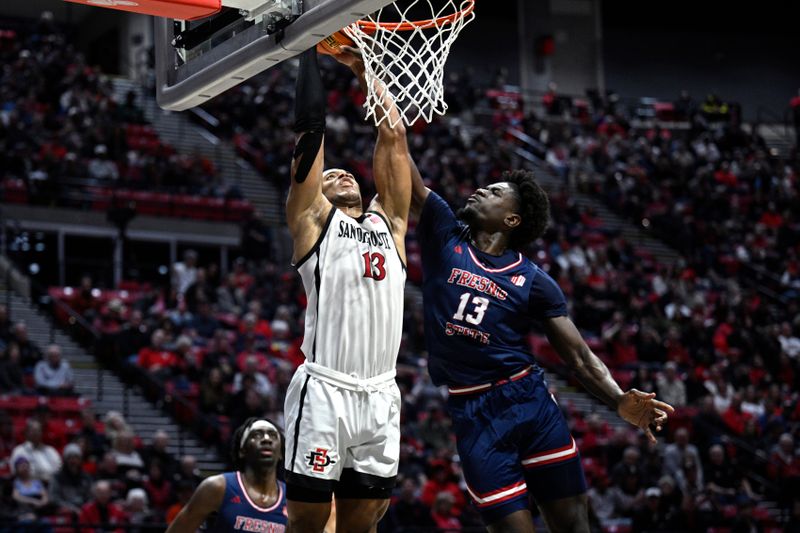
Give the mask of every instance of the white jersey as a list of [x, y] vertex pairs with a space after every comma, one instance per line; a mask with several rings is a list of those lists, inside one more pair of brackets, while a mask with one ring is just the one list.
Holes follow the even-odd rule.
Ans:
[[387, 222], [380, 214], [369, 210], [356, 220], [336, 208], [332, 208], [316, 246], [295, 265], [302, 277], [307, 297], [304, 340], [301, 348], [306, 360], [360, 379], [366, 379], [394, 370], [401, 340], [406, 272]]

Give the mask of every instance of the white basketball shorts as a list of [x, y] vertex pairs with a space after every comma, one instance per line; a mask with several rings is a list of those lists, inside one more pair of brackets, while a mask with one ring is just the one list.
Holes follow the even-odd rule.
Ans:
[[392, 371], [366, 380], [359, 379], [314, 363], [307, 362], [296, 370], [288, 389], [285, 402], [286, 435], [285, 464], [287, 484], [317, 491], [336, 492], [337, 496], [346, 497], [345, 492], [353, 492], [344, 484], [383, 489], [387, 496], [395, 484], [399, 458], [401, 397]]

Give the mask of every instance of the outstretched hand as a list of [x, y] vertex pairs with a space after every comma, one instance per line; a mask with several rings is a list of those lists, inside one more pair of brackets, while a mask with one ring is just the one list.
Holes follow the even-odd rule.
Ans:
[[655, 399], [656, 393], [644, 393], [634, 388], [624, 393], [616, 408], [620, 417], [643, 430], [651, 442], [657, 442], [652, 430], [654, 426], [656, 431], [660, 432], [669, 415], [674, 412], [674, 408], [668, 404]]
[[341, 52], [332, 56], [338, 61], [354, 70], [359, 69], [363, 70], [364, 66], [363, 58], [361, 53], [357, 48], [345, 45], [341, 45], [340, 48]]

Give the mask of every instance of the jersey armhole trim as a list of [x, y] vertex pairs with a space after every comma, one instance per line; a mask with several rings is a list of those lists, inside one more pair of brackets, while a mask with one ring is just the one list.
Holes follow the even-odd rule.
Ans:
[[326, 234], [334, 215], [337, 208], [334, 206], [332, 206], [326, 220], [319, 237], [317, 241], [311, 249], [299, 260], [293, 265], [295, 269], [299, 269], [319, 248], [326, 235]]
[[398, 247], [396, 242], [394, 242], [393, 230], [393, 226], [389, 222], [380, 212], [372, 210], [368, 210], [367, 213], [371, 213], [376, 215], [381, 218], [386, 225], [389, 230], [392, 237], [392, 241], [395, 245], [396, 253], [401, 264], [403, 269], [407, 271], [407, 267], [405, 263], [400, 256]]

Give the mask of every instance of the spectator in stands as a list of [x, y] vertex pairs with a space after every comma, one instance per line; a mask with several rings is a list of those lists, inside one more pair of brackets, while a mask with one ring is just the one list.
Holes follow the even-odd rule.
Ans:
[[768, 465], [768, 476], [780, 486], [781, 502], [784, 507], [789, 507], [791, 495], [796, 495], [800, 493], [800, 456], [795, 448], [795, 444], [794, 437], [789, 433], [784, 433], [780, 437], [770, 456], [770, 462]]
[[187, 289], [195, 282], [197, 275], [197, 260], [198, 256], [196, 251], [189, 249], [184, 252], [182, 262], [176, 262], [172, 268], [172, 288], [176, 290], [178, 295], [183, 296]]
[[25, 390], [24, 375], [20, 360], [21, 356], [19, 348], [15, 342], [12, 342], [0, 351], [0, 391], [11, 393], [18, 392], [22, 392]]
[[116, 163], [109, 158], [108, 149], [104, 144], [98, 144], [94, 149], [94, 157], [90, 160], [87, 168], [89, 176], [100, 182], [116, 182], [119, 178], [119, 171]]
[[200, 406], [204, 412], [212, 414], [223, 415], [227, 413], [230, 397], [226, 389], [226, 385], [223, 379], [223, 374], [220, 368], [215, 367], [209, 371], [201, 383], [199, 396]]
[[193, 490], [202, 480], [197, 467], [196, 457], [190, 455], [185, 455], [180, 460], [178, 472], [173, 477], [176, 486], [183, 482], [187, 482], [191, 483]]
[[615, 506], [614, 496], [609, 485], [610, 481], [607, 475], [601, 474], [593, 479], [589, 489], [587, 495], [589, 501], [591, 516], [593, 516], [602, 524], [614, 516]]
[[666, 446], [664, 452], [664, 466], [665, 472], [671, 475], [676, 476], [685, 463], [687, 458], [693, 460], [695, 464], [701, 465], [700, 456], [697, 447], [689, 442], [689, 431], [685, 428], [681, 427], [676, 430], [674, 436], [674, 442]]
[[173, 486], [170, 480], [171, 476], [167, 477], [161, 462], [157, 460], [149, 461], [148, 474], [143, 482], [143, 487], [146, 491], [152, 506], [153, 510], [159, 513], [163, 516], [174, 497], [173, 490]]
[[143, 321], [143, 315], [140, 310], [134, 309], [131, 313], [128, 321], [117, 334], [116, 339], [119, 354], [126, 359], [131, 355], [139, 353], [141, 349], [147, 346], [150, 341], [151, 336], [149, 327]]
[[91, 489], [92, 482], [90, 477], [83, 470], [82, 458], [83, 454], [78, 444], [72, 443], [65, 447], [62, 455], [64, 463], [62, 469], [55, 475], [51, 484], [51, 495], [53, 502], [63, 510], [70, 511], [76, 515], [80, 512], [80, 508], [86, 501]]
[[14, 341], [18, 347], [20, 352], [20, 363], [23, 368], [33, 368], [42, 358], [42, 352], [29, 340], [27, 325], [21, 321], [16, 323], [13, 330], [14, 336]]
[[710, 448], [709, 453], [709, 459], [704, 471], [704, 477], [707, 483], [708, 489], [716, 504], [720, 506], [731, 504], [735, 504], [738, 491], [741, 480], [728, 460], [724, 449], [721, 445], [717, 444]]
[[793, 331], [792, 325], [788, 321], [782, 323], [778, 339], [782, 352], [791, 358], [796, 359], [800, 358], [800, 339]]
[[448, 531], [461, 531], [462, 527], [458, 519], [454, 509], [455, 497], [451, 492], [444, 491], [437, 494], [431, 510], [431, 516], [435, 525], [439, 530]]
[[144, 472], [145, 468], [144, 462], [135, 447], [135, 434], [129, 430], [118, 432], [112, 442], [112, 452], [119, 468], [123, 472], [127, 474], [130, 470], [134, 470], [141, 474]]
[[629, 446], [624, 449], [621, 461], [614, 465], [611, 471], [611, 477], [613, 485], [617, 486], [621, 486], [627, 478], [632, 476], [636, 478], [637, 486], [640, 483], [642, 474], [640, 461], [641, 457], [640, 451], [635, 446]]
[[48, 483], [56, 473], [61, 469], [62, 463], [61, 457], [55, 449], [51, 446], [47, 445], [42, 442], [42, 425], [36, 420], [30, 419], [26, 422], [25, 435], [25, 442], [15, 447], [11, 456], [11, 464], [15, 463], [16, 459], [23, 456], [30, 462], [32, 476]]
[[81, 528], [81, 533], [104, 533], [108, 531], [121, 532], [123, 527], [128, 521], [128, 517], [122, 508], [116, 504], [112, 502], [112, 488], [108, 481], [100, 480], [95, 483], [92, 490], [93, 499], [82, 506], [78, 521], [87, 526]]
[[163, 329], [156, 329], [151, 336], [151, 341], [150, 345], [141, 349], [138, 355], [138, 366], [144, 369], [159, 379], [164, 379], [171, 376], [175, 368], [179, 362], [175, 354], [164, 346], [165, 342], [165, 333]]
[[155, 461], [159, 462], [163, 470], [166, 477], [171, 478], [172, 474], [177, 470], [177, 461], [169, 451], [169, 434], [163, 429], [155, 430], [151, 443], [146, 446], [142, 454], [146, 464], [150, 464]]
[[252, 378], [254, 385], [254, 389], [260, 396], [265, 397], [269, 396], [272, 392], [273, 386], [264, 374], [259, 371], [259, 357], [253, 354], [249, 354], [245, 359], [242, 371], [236, 374], [233, 381], [232, 392], [235, 394], [240, 393], [244, 388], [245, 377]]
[[687, 405], [686, 387], [677, 371], [677, 366], [675, 362], [669, 361], [664, 366], [664, 372], [657, 378], [657, 386], [658, 396], [661, 400], [677, 408]]
[[177, 486], [175, 492], [177, 501], [168, 508], [165, 515], [165, 522], [170, 525], [178, 514], [189, 501], [194, 491], [194, 487], [192, 482], [183, 480], [177, 483]]
[[115, 411], [108, 411], [103, 419], [105, 426], [105, 435], [110, 442], [114, 441], [117, 435], [121, 432], [129, 432], [133, 430], [130, 427], [121, 412]]
[[126, 93], [124, 102], [118, 105], [116, 109], [116, 115], [118, 120], [124, 123], [135, 124], [145, 124], [146, 122], [143, 112], [136, 102], [136, 93], [131, 90]]
[[141, 533], [160, 530], [156, 525], [156, 517], [149, 507], [147, 493], [142, 488], [134, 488], [129, 490], [125, 500], [124, 511], [131, 527], [126, 528], [126, 531], [133, 533]]
[[74, 380], [71, 367], [68, 361], [62, 358], [61, 350], [58, 345], [52, 344], [47, 347], [46, 354], [46, 359], [38, 362], [35, 367], [34, 372], [34, 380], [38, 391], [43, 394], [56, 395], [72, 395], [74, 384]]
[[16, 504], [19, 522], [30, 522], [36, 520], [37, 516], [50, 502], [50, 500], [46, 486], [42, 480], [32, 476], [30, 462], [27, 457], [20, 455], [13, 462], [15, 476], [13, 482], [13, 489], [12, 496], [13, 500]]
[[111, 451], [107, 451], [98, 463], [94, 477], [96, 481], [103, 480], [108, 482], [112, 492], [112, 500], [118, 500], [125, 496], [127, 488], [127, 481], [123, 471], [121, 471], [117, 464], [115, 454]]
[[198, 333], [197, 334], [206, 339], [212, 338], [215, 334], [216, 330], [220, 328], [220, 323], [215, 317], [211, 303], [207, 301], [199, 301], [197, 307], [197, 311], [187, 325]]
[[[453, 441], [451, 437], [451, 420], [445, 413], [440, 402], [429, 402], [424, 418], [419, 424], [417, 432], [419, 437], [429, 448], [437, 450], [454, 449]], [[432, 505], [432, 500], [426, 504]]]
[[246, 303], [244, 291], [236, 285], [236, 278], [234, 273], [229, 273], [223, 279], [223, 283], [216, 289], [216, 304], [218, 311], [222, 313], [239, 315], [244, 308]]
[[431, 515], [431, 510], [419, 501], [419, 487], [413, 479], [405, 478], [400, 485], [400, 491], [397, 499], [388, 511], [386, 516], [379, 524], [378, 529], [379, 533], [391, 533], [408, 529], [431, 527], [435, 525]]
[[661, 505], [661, 500], [662, 494], [660, 488], [654, 486], [646, 489], [645, 494], [644, 506], [637, 509], [634, 513], [632, 525], [633, 531], [648, 531], [671, 530], [669, 519]]
[[77, 435], [85, 441], [84, 450], [87, 459], [98, 461], [108, 447], [108, 441], [107, 437], [103, 431], [98, 431], [98, 422], [96, 416], [91, 408], [86, 408], [81, 412], [80, 419], [80, 426]]
[[452, 511], [453, 516], [459, 516], [466, 502], [463, 492], [455, 481], [452, 466], [447, 460], [437, 459], [432, 462], [430, 466], [430, 477], [423, 487], [420, 501], [425, 505], [433, 509], [439, 494], [444, 493], [449, 493], [453, 499], [449, 503], [448, 512]]

